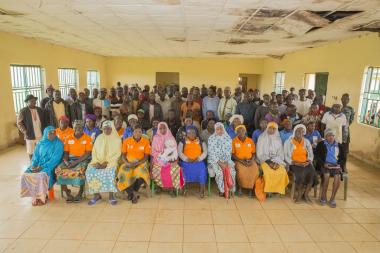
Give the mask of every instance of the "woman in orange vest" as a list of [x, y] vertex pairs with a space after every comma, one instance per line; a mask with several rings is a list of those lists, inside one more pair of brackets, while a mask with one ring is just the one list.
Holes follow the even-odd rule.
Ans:
[[59, 118], [59, 126], [56, 130], [56, 134], [59, 139], [64, 143], [67, 137], [73, 134], [74, 132], [74, 130], [70, 127], [69, 126], [69, 122], [70, 124], [69, 118], [66, 116], [64, 115]]
[[183, 169], [185, 185], [184, 193], [186, 196], [186, 183], [200, 183], [200, 197], [203, 198], [205, 191], [205, 185], [207, 181], [207, 170], [205, 160], [207, 156], [207, 147], [206, 143], [202, 142], [199, 136], [198, 131], [196, 127], [191, 125], [191, 126], [186, 127], [186, 136], [184, 140], [178, 144], [178, 153], [180, 160], [180, 165]]
[[232, 141], [232, 157], [235, 162], [235, 166], [237, 174], [236, 175], [237, 182], [239, 186], [239, 195], [242, 195], [242, 188], [249, 189], [250, 196], [252, 196], [253, 191], [255, 183], [259, 175], [258, 167], [255, 161], [255, 154], [256, 150], [255, 145], [252, 139], [246, 136], [247, 131], [245, 125], [238, 125], [235, 129], [237, 135]]

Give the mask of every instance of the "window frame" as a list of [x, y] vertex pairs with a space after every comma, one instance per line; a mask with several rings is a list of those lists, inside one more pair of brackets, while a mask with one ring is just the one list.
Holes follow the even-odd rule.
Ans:
[[[281, 94], [282, 92], [285, 88], [285, 71], [277, 71], [275, 72], [274, 73], [274, 92], [276, 92], [276, 94]], [[278, 74], [279, 75], [281, 76], [279, 80], [278, 78]]]
[[[24, 64], [10, 64], [10, 73], [11, 79], [12, 95], [14, 106], [15, 113], [18, 115], [19, 111], [26, 106], [24, 101], [27, 95], [32, 94], [37, 97], [37, 106], [40, 106], [40, 102], [43, 97], [43, 91], [45, 87], [45, 72], [44, 68], [40, 65]], [[17, 68], [22, 68], [18, 71]]]
[[[380, 109], [380, 66], [367, 66], [364, 71], [361, 88], [360, 95], [358, 110], [357, 122], [364, 125], [380, 129], [380, 117], [376, 117], [376, 115]], [[367, 111], [370, 106], [370, 115], [373, 115], [373, 122], [366, 122]], [[378, 121], [376, 125], [376, 120]]]
[[[68, 97], [70, 88], [73, 88], [77, 90], [79, 86], [79, 74], [77, 69], [75, 68], [58, 68], [58, 87], [61, 92], [61, 95], [63, 99], [69, 98]], [[73, 71], [75, 75], [73, 81], [74, 79], [75, 83], [69, 83], [72, 81], [70, 76], [64, 76], [65, 73], [59, 73], [62, 71]], [[65, 83], [62, 84], [61, 81], [66, 78]]]
[[[99, 89], [100, 87], [100, 71], [91, 69], [93, 70], [87, 70], [86, 77], [87, 87], [90, 91], [90, 95], [93, 96], [92, 91], [95, 88]], [[96, 78], [95, 83], [90, 82], [91, 76], [92, 73], [96, 73]]]

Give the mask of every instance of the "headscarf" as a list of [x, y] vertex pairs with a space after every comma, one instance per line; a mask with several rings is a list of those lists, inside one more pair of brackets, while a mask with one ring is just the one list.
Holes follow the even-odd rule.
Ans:
[[[215, 164], [220, 160], [227, 161], [231, 161], [232, 145], [232, 141], [225, 129], [223, 124], [219, 122], [215, 124], [215, 130], [214, 134], [211, 135], [208, 140], [208, 163], [211, 164]], [[216, 134], [216, 129], [218, 128], [222, 128], [224, 133], [220, 136]]]
[[246, 130], [247, 130], [245, 126], [246, 125], [238, 125], [235, 129], [236, 134], [238, 130], [238, 129], [242, 128]]
[[329, 134], [333, 134], [335, 137], [335, 131], [329, 128], [328, 128], [324, 131], [324, 135], [325, 137]]
[[244, 119], [242, 115], [238, 114], [234, 114], [234, 116], [233, 114], [229, 120], [230, 125], [232, 125], [232, 124], [234, 120], [235, 119], [239, 119], [242, 125], [244, 123]]
[[[174, 142], [175, 143], [176, 143], [175, 139], [172, 134], [166, 122], [160, 122], [158, 125], [157, 129], [158, 129], [156, 134], [153, 138], [152, 145], [152, 156], [153, 156], [155, 160], [159, 154], [160, 155], [164, 150], [165, 148], [165, 142], [169, 140]], [[166, 127], [167, 131], [165, 135], [161, 134], [160, 130], [159, 130], [161, 125], [163, 125]]]
[[129, 114], [131, 115], [128, 115], [127, 120], [129, 123], [129, 120], [134, 119], [138, 121], [138, 119], [137, 115], [133, 114]]
[[55, 167], [60, 163], [64, 151], [63, 147], [63, 143], [61, 142], [57, 136], [53, 140], [49, 140], [48, 137], [49, 132], [56, 129], [52, 126], [49, 126], [44, 129], [43, 133], [43, 137], [37, 145], [35, 149], [31, 163], [31, 166], [38, 166], [42, 167], [42, 171], [49, 175], [49, 189], [54, 183], [54, 179], [53, 175], [51, 175], [54, 171]]
[[186, 131], [187, 134], [190, 130], [194, 130], [195, 131], [197, 136], [200, 137], [197, 135], [199, 135], [197, 127], [193, 125], [190, 125], [185, 127]]
[[[279, 164], [285, 165], [284, 160], [284, 156], [283, 145], [278, 131], [278, 127], [276, 123], [274, 122], [270, 122], [267, 126], [266, 130], [262, 133], [258, 139], [258, 141], [256, 147], [257, 147], [256, 154], [259, 161], [261, 163], [265, 162], [267, 160], [271, 160]], [[269, 127], [273, 127], [275, 128], [275, 132], [271, 135], [267, 132]]]
[[116, 167], [121, 154], [121, 140], [114, 125], [112, 121], [106, 120], [108, 121], [103, 122], [103, 127], [111, 127], [112, 131], [110, 135], [107, 135], [103, 133], [98, 136], [95, 141], [92, 152], [92, 159], [91, 164], [107, 162], [107, 168], [111, 168]]
[[300, 128], [301, 128], [305, 131], [303, 132], [306, 133], [306, 129], [305, 125], [301, 124], [299, 124], [295, 126], [293, 130], [292, 138], [296, 137], [295, 136], [296, 131]]
[[84, 118], [89, 119], [93, 121], [96, 121], [97, 118], [96, 115], [92, 114], [86, 114], [86, 117]]

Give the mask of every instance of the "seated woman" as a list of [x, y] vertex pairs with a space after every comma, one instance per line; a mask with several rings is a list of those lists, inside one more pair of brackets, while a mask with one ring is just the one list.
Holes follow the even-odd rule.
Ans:
[[109, 203], [112, 205], [118, 204], [113, 194], [117, 191], [115, 184], [115, 177], [116, 169], [121, 153], [121, 140], [112, 122], [108, 120], [103, 122], [103, 133], [99, 135], [94, 144], [92, 151], [92, 159], [86, 171], [86, 178], [88, 186], [88, 192], [95, 195], [88, 203], [90, 205], [94, 205], [102, 198], [100, 193], [107, 192], [109, 193]]
[[156, 185], [162, 188], [166, 188], [173, 189], [173, 195], [174, 193], [174, 189], [178, 190], [182, 188], [184, 183], [183, 179], [182, 170], [178, 164], [177, 160], [178, 158], [177, 145], [175, 140], [166, 123], [161, 121], [158, 125], [158, 129], [157, 134], [153, 137], [152, 146], [151, 161], [151, 165], [152, 177]]
[[85, 123], [84, 132], [86, 134], [91, 138], [92, 142], [93, 143], [94, 143], [96, 139], [101, 133], [100, 128], [99, 129], [96, 125], [96, 116], [92, 114], [87, 114]]
[[115, 128], [119, 136], [122, 137], [123, 133], [124, 133], [125, 129], [123, 126], [123, 119], [121, 115], [115, 115], [117, 116], [113, 117], [113, 121], [114, 121]]
[[270, 122], [267, 127], [265, 131], [261, 134], [258, 140], [257, 147], [257, 158], [260, 164], [262, 170], [265, 183], [264, 192], [267, 193], [278, 193], [283, 195], [285, 194], [285, 190], [289, 182], [288, 174], [285, 168], [284, 155], [282, 142], [278, 130], [278, 125], [274, 122]]
[[44, 129], [42, 140], [37, 145], [33, 154], [30, 166], [21, 177], [21, 197], [32, 197], [32, 204], [33, 206], [46, 204], [47, 200], [47, 194], [49, 190], [53, 185], [55, 183], [54, 170], [61, 160], [63, 153], [63, 144], [56, 135], [56, 131], [53, 126], [49, 126]]
[[282, 144], [286, 143], [284, 142], [291, 137], [293, 133], [292, 124], [290, 120], [286, 118], [282, 121], [282, 123], [283, 129], [279, 132], [282, 143]]
[[235, 138], [237, 134], [236, 133], [236, 127], [244, 123], [244, 119], [242, 115], [234, 114], [234, 116], [233, 114], [229, 120], [230, 125], [226, 128], [226, 132], [227, 132], [231, 139], [233, 139]]
[[215, 129], [216, 119], [210, 119], [208, 120], [207, 121], [207, 128], [202, 131], [200, 136], [202, 141], [206, 143], [207, 145], [209, 137], [214, 133]]
[[64, 115], [59, 118], [59, 126], [56, 130], [56, 136], [64, 143], [66, 138], [74, 133], [74, 130], [70, 127], [69, 126], [69, 119], [68, 117]]
[[205, 191], [205, 187], [207, 180], [207, 170], [205, 160], [207, 156], [207, 146], [205, 142], [202, 142], [199, 136], [197, 128], [194, 126], [188, 126], [186, 130], [186, 137], [184, 141], [178, 144], [178, 150], [179, 156], [181, 160], [180, 165], [183, 171], [185, 183], [185, 190], [184, 195], [186, 195], [186, 183], [200, 183], [200, 197], [203, 198]]
[[335, 141], [334, 131], [330, 129], [326, 129], [324, 135], [326, 140], [319, 142], [316, 148], [316, 152], [317, 170], [321, 171], [322, 179], [322, 190], [320, 202], [324, 206], [327, 202], [327, 191], [329, 183], [329, 178], [334, 176], [333, 186], [331, 196], [329, 202], [330, 207], [335, 208], [336, 206], [335, 197], [337, 192], [339, 188], [341, 177], [343, 170], [343, 166], [345, 163], [345, 156], [344, 147]]
[[139, 196], [134, 194], [134, 191], [138, 191], [141, 185], [145, 183], [148, 190], [150, 185], [150, 178], [148, 161], [151, 150], [149, 141], [145, 138], [142, 137], [142, 128], [139, 124], [135, 124], [133, 128], [133, 136], [128, 138], [123, 141], [122, 148], [122, 163], [118, 169], [117, 178], [117, 188], [121, 191], [126, 191], [128, 195], [128, 199], [134, 204], [138, 203]]
[[[225, 130], [223, 123], [219, 122], [215, 124], [215, 133], [211, 135], [208, 141], [208, 170], [210, 177], [215, 177], [216, 182], [219, 190], [219, 196], [224, 197], [222, 196], [228, 197], [229, 190], [235, 191], [235, 180], [236, 172], [234, 167], [234, 163], [231, 158], [232, 148], [232, 141], [231, 139]], [[232, 180], [232, 184], [227, 182]]]
[[259, 128], [253, 131], [252, 138], [252, 139], [254, 142], [256, 146], [260, 135], [266, 130], [268, 122], [264, 119], [261, 119], [259, 123]]
[[296, 187], [297, 195], [295, 202], [298, 203], [300, 202], [302, 198], [307, 202], [311, 203], [311, 200], [308, 195], [311, 189], [314, 182], [315, 174], [315, 170], [312, 164], [313, 162], [313, 150], [311, 145], [309, 141], [304, 138], [304, 134], [306, 133], [306, 126], [300, 124], [295, 127], [293, 132], [293, 136], [286, 141], [284, 145], [284, 153], [286, 162], [289, 166], [290, 171], [294, 174], [295, 178]]
[[281, 114], [280, 113], [278, 110], [278, 106], [276, 102], [272, 102], [269, 106], [269, 112], [265, 115], [264, 119], [268, 122], [275, 122], [276, 124], [280, 124], [281, 120], [280, 119]]
[[150, 142], [152, 142], [153, 138], [156, 134], [158, 129], [159, 119], [155, 117], [153, 117], [152, 120], [152, 128], [149, 129], [146, 133], [147, 136]]
[[[87, 168], [91, 154], [92, 148], [92, 140], [88, 135], [84, 133], [83, 121], [79, 120], [76, 120], [73, 125], [74, 129], [74, 134], [68, 136], [64, 144], [64, 154], [62, 163], [55, 169], [55, 173], [57, 177], [57, 185], [61, 185], [62, 190], [65, 192], [67, 197], [66, 202], [70, 203], [74, 202], [78, 203], [82, 199], [82, 195], [84, 191], [85, 179], [85, 172]], [[67, 185], [72, 185], [79, 186], [80, 188], [78, 193], [75, 197], [71, 194], [71, 190], [68, 189]]]
[[255, 161], [255, 151], [256, 153], [255, 145], [252, 139], [246, 136], [247, 131], [245, 125], [240, 125], [235, 128], [237, 135], [232, 141], [232, 157], [235, 162], [236, 173], [236, 178], [239, 188], [239, 195], [242, 195], [242, 188], [249, 189], [250, 196], [252, 196], [253, 191], [255, 183], [259, 175], [259, 170], [257, 165]]

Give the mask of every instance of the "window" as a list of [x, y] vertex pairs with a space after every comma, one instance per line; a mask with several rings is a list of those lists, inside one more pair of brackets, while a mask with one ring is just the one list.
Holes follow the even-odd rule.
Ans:
[[91, 70], [87, 71], [87, 87], [90, 91], [92, 97], [92, 90], [95, 88], [99, 88], [100, 86], [100, 75], [98, 71], [94, 70]]
[[18, 113], [25, 105], [25, 99], [28, 94], [32, 94], [38, 98], [37, 105], [39, 105], [39, 100], [42, 99], [42, 92], [44, 85], [43, 74], [43, 70], [41, 66], [25, 65], [12, 65], [10, 66], [13, 97], [15, 112]]
[[70, 87], [71, 88], [77, 88], [77, 81], [78, 79], [77, 74], [77, 70], [72, 68], [59, 68], [58, 71], [58, 76], [59, 88], [61, 92], [62, 98], [64, 98], [64, 99], [68, 97]]
[[359, 122], [365, 124], [373, 126], [380, 128], [380, 67], [368, 67], [365, 72], [363, 78], [360, 101], [359, 110]]
[[277, 93], [275, 94], [280, 94], [284, 88], [285, 72], [275, 72], [274, 77], [274, 91]]
[[314, 73], [306, 73], [305, 75], [304, 84], [304, 88], [310, 90], [308, 89], [315, 90], [316, 74]]

